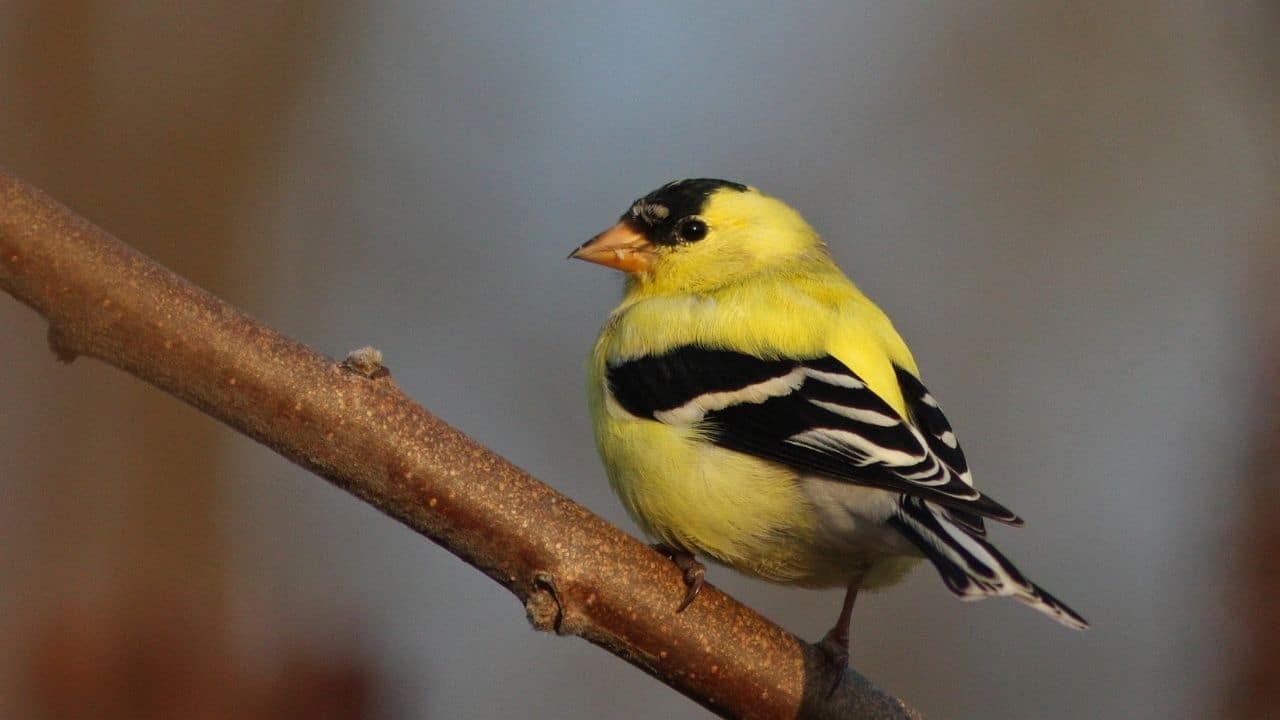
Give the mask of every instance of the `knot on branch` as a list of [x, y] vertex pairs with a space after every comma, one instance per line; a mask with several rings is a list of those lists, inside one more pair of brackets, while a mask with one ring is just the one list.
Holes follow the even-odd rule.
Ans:
[[58, 326], [51, 323], [48, 330], [47, 337], [47, 342], [50, 349], [54, 354], [57, 360], [63, 363], [69, 364], [77, 358], [79, 353], [72, 348], [69, 335], [59, 330]]
[[528, 620], [535, 629], [542, 632], [559, 632], [563, 615], [563, 608], [561, 604], [560, 596], [552, 575], [546, 572], [538, 572], [533, 579], [533, 589], [525, 600], [525, 607]]
[[381, 351], [371, 346], [365, 346], [350, 352], [343, 361], [339, 362], [339, 367], [346, 371], [355, 373], [370, 379], [378, 379], [390, 376], [390, 370], [382, 364], [383, 355]]

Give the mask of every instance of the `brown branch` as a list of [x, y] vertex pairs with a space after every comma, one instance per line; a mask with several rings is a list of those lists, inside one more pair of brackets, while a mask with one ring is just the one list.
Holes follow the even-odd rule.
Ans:
[[583, 637], [621, 657], [722, 716], [745, 718], [913, 718], [921, 715], [850, 670], [827, 696], [836, 679], [819, 651], [710, 586], [685, 613], [673, 612], [684, 592], [680, 573], [663, 557], [473, 441], [408, 399], [368, 354], [341, 365], [260, 324], [125, 245], [24, 183], [0, 170], [0, 286], [49, 320], [49, 343], [63, 361], [83, 354], [101, 359], [167, 391], [341, 487], [451, 551], [518, 596], [535, 628]]

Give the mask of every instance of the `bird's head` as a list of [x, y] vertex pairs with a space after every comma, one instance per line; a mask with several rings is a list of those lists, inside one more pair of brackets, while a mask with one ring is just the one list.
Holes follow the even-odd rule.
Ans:
[[669, 183], [634, 202], [615, 225], [578, 247], [570, 256], [627, 272], [634, 285], [656, 292], [691, 292], [721, 286], [753, 273], [784, 268], [790, 263], [827, 257], [820, 238], [797, 212], [781, 201], [742, 184], [718, 179], [687, 179]]

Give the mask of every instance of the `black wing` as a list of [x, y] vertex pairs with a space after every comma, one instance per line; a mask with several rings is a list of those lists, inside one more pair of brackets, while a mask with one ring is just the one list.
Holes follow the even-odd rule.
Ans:
[[[895, 373], [910, 416], [925, 438], [930, 450], [966, 484], [973, 485], [966, 459], [952, 428], [935, 399], [917, 377], [905, 369], [895, 366]], [[985, 529], [981, 516], [956, 508], [945, 508], [941, 511], [950, 519], [979, 535], [985, 536]]]
[[684, 346], [662, 354], [610, 365], [606, 376], [613, 398], [630, 414], [674, 425], [702, 426], [717, 445], [781, 463], [803, 471], [928, 499], [951, 508], [957, 522], [981, 532], [980, 515], [1011, 524], [1022, 523], [1015, 514], [971, 487], [960, 448], [949, 447], [945, 417], [914, 409], [917, 404], [928, 406], [918, 393], [908, 403], [920, 428], [905, 420], [845, 365], [831, 356], [804, 360], [764, 359], [736, 352]]

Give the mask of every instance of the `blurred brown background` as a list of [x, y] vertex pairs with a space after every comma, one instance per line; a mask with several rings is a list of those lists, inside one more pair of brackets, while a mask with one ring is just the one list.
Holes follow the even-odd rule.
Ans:
[[[1280, 9], [1273, 3], [839, 3], [782, 9], [767, 3], [516, 6], [486, 3], [125, 4], [84, 1], [0, 3], [0, 163], [162, 262], [300, 340], [334, 356], [367, 342], [381, 347], [400, 384], [432, 410], [625, 528], [594, 457], [581, 392], [585, 352], [618, 292], [619, 278], [561, 260], [569, 249], [610, 222], [633, 198], [672, 178], [693, 175], [741, 179], [792, 201], [821, 230], [850, 274], [893, 315], [966, 442], [981, 485], [1030, 521], [996, 540], [1031, 574], [1096, 624], [1073, 635], [1009, 602], [958, 604], [926, 568], [900, 588], [859, 603], [854, 664], [935, 717], [1140, 718], [1265, 717], [1277, 704], [1280, 566], [1278, 445], [1280, 212]], [[92, 361], [55, 365], [34, 313], [0, 297], [0, 685], [0, 718], [275, 718], [702, 717], [706, 713], [596, 648], [531, 633], [515, 600], [474, 571], [351, 498], [143, 384]], [[818, 637], [838, 605], [840, 594], [767, 587], [713, 568], [712, 580], [803, 636]]]

